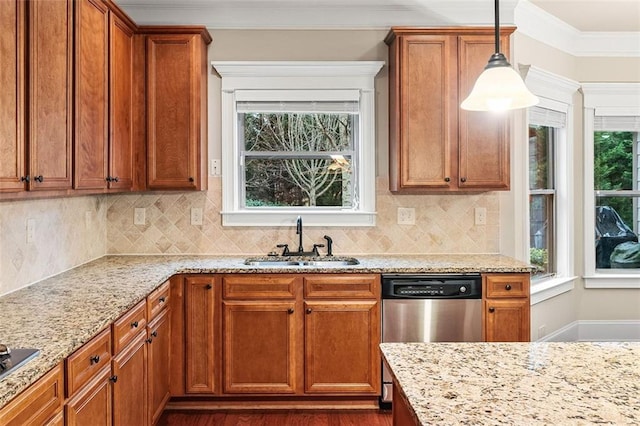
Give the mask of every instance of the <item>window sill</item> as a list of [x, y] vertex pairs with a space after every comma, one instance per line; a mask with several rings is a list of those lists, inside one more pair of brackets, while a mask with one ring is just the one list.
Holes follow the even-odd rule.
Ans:
[[375, 226], [376, 220], [376, 212], [355, 212], [351, 211], [333, 212], [290, 210], [287, 211], [253, 211], [231, 212], [221, 212], [223, 226], [295, 226], [297, 216], [302, 216], [303, 220], [304, 226], [318, 226], [349, 227], [360, 226], [364, 227], [371, 226]]
[[585, 288], [598, 288], [621, 289], [640, 289], [640, 271], [634, 270], [633, 272], [627, 273], [609, 273], [605, 274], [597, 273], [596, 274], [584, 277], [585, 284]]
[[537, 282], [533, 281], [531, 287], [531, 305], [534, 305], [557, 296], [563, 293], [573, 290], [575, 285], [574, 281], [578, 278], [573, 276], [571, 277], [556, 277], [548, 279], [544, 279]]

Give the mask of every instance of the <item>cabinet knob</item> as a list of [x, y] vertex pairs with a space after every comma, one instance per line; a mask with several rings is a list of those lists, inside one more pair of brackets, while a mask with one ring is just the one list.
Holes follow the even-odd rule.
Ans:
[[99, 363], [100, 359], [100, 357], [99, 355], [95, 355], [90, 357], [90, 364], [95, 364]]
[[196, 180], [192, 177], [190, 177], [188, 178], [189, 182], [193, 182]]
[[42, 183], [44, 179], [42, 175], [38, 175], [34, 177], [34, 180], [38, 182]]
[[116, 175], [116, 177], [113, 177], [112, 180], [117, 183], [118, 181], [119, 183], [119, 179]]
[[512, 289], [512, 286], [510, 284], [506, 284], [505, 286], [505, 290], [507, 290], [507, 291]]
[[450, 177], [445, 177], [444, 180], [446, 182], [450, 182], [451, 178], [450, 180]]
[[164, 297], [160, 297], [159, 300], [160, 303], [164, 303], [166, 300], [167, 299], [163, 296]]
[[131, 328], [137, 328], [139, 324], [138, 321], [135, 321], [131, 323]]
[[112, 383], [116, 383], [118, 379], [118, 376], [116, 375], [114, 375], [109, 378], [109, 379]]
[[311, 308], [307, 308], [306, 311], [307, 314], [311, 314], [312, 313], [312, 309]]
[[463, 177], [460, 179], [462, 183], [465, 183], [467, 179], [465, 178], [467, 177]]
[[490, 313], [494, 313], [495, 312], [495, 308], [493, 307], [489, 307], [489, 309], [488, 309]]
[[21, 182], [24, 182], [29, 183], [30, 182], [30, 178], [27, 174], [27, 176], [22, 176], [20, 179]]
[[158, 335], [157, 330], [156, 330], [152, 332], [151, 335], [153, 337], [157, 337]]
[[145, 340], [147, 343], [151, 344], [153, 341], [153, 339], [151, 338], [149, 338]]
[[211, 284], [207, 284], [207, 286], [205, 288], [208, 290], [212, 289], [212, 285]]
[[294, 313], [294, 309], [293, 308], [289, 308], [287, 311], [288, 314], [292, 314]]
[[111, 182], [112, 180], [111, 176], [108, 176], [104, 179], [108, 182]]

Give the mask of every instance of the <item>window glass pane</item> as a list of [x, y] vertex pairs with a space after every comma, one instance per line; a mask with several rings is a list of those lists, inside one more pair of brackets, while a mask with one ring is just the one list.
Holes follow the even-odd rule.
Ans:
[[553, 194], [543, 194], [541, 195], [530, 195], [529, 199], [530, 203], [530, 262], [535, 267], [534, 276], [548, 275], [554, 272], [554, 267], [553, 263], [555, 258], [554, 247], [553, 222], [554, 213], [553, 202]]
[[601, 131], [599, 132], [594, 132], [594, 188], [597, 190], [629, 190], [633, 189], [633, 162], [634, 164], [633, 152], [634, 132], [615, 132]]
[[247, 158], [245, 170], [245, 207], [249, 208], [270, 207], [352, 207], [354, 202], [353, 191], [353, 179], [350, 156], [325, 156], [310, 158]]
[[530, 189], [550, 189], [554, 187], [553, 176], [553, 141], [552, 136], [553, 128], [542, 126], [529, 126], [529, 171], [530, 175], [529, 179], [530, 185]]
[[638, 231], [640, 227], [638, 209], [640, 197], [634, 196], [613, 196], [602, 197], [596, 196], [595, 231], [596, 261], [596, 268], [601, 269], [616, 268], [640, 268], [640, 244], [638, 244]]

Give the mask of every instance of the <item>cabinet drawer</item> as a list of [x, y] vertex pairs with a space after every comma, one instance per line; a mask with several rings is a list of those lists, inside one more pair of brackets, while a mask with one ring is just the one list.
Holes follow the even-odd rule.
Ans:
[[70, 397], [85, 384], [89, 381], [105, 366], [110, 365], [111, 355], [111, 334], [109, 329], [106, 329], [99, 334], [76, 351], [66, 359], [66, 375], [67, 397]]
[[290, 299], [295, 298], [299, 287], [300, 278], [293, 275], [233, 275], [223, 276], [223, 299]]
[[529, 297], [529, 291], [530, 283], [528, 274], [497, 274], [493, 275], [484, 275], [486, 285], [484, 290], [485, 298], [510, 298]]
[[375, 299], [379, 298], [381, 293], [379, 276], [375, 275], [338, 275], [334, 276], [328, 275], [318, 275], [316, 276], [306, 276], [304, 279], [304, 295], [305, 299], [320, 298], [342, 298]]
[[165, 307], [169, 305], [170, 291], [170, 283], [171, 282], [167, 281], [147, 296], [147, 318], [149, 322], [153, 320]]
[[146, 319], [146, 300], [143, 300], [113, 323], [112, 327], [113, 339], [113, 354], [119, 353], [128, 343], [132, 341], [137, 334], [145, 328], [147, 322]]
[[8, 426], [15, 426], [44, 424], [54, 417], [55, 413], [61, 409], [63, 400], [63, 386], [64, 378], [62, 365], [59, 364], [14, 399], [4, 408], [0, 412], [0, 424]]

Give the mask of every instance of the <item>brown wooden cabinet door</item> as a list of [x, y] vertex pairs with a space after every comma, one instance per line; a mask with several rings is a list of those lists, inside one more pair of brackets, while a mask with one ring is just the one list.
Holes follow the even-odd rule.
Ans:
[[[510, 175], [509, 143], [508, 132], [508, 113], [468, 111], [459, 109], [459, 167], [458, 186], [462, 189], [480, 188], [485, 189], [509, 189]], [[494, 53], [494, 36], [464, 35], [458, 37], [459, 71], [459, 85], [460, 101], [466, 98], [471, 91], [475, 82], [484, 69], [490, 56]], [[508, 37], [502, 37], [502, 52], [509, 52]]]
[[455, 152], [451, 150], [456, 141], [456, 135], [451, 133], [456, 125], [456, 86], [455, 82], [456, 68], [455, 39], [447, 35], [413, 35], [402, 37], [396, 59], [399, 67], [397, 74], [398, 81], [390, 82], [392, 95], [398, 97], [394, 104], [397, 110], [392, 111], [399, 123], [395, 133], [391, 135], [391, 148], [398, 164], [390, 163], [392, 169], [391, 178], [392, 190], [435, 188], [448, 188], [452, 177], [451, 159]]
[[21, 0], [9, 0], [0, 2], [0, 26], [2, 33], [0, 40], [0, 51], [2, 55], [0, 63], [0, 191], [19, 191], [25, 189], [25, 182], [21, 180], [25, 175], [25, 143], [24, 134], [25, 94], [24, 89], [25, 63], [24, 59], [25, 51], [25, 2]]
[[170, 309], [165, 309], [148, 325], [148, 371], [149, 385], [148, 392], [149, 416], [150, 424], [156, 424], [166, 404], [170, 397], [170, 374], [167, 367], [173, 365], [170, 358], [171, 342]]
[[109, 86], [110, 123], [109, 128], [109, 155], [108, 188], [131, 191], [133, 184], [134, 151], [133, 134], [134, 94], [133, 96], [134, 32], [127, 24], [114, 13], [110, 13], [110, 33]]
[[298, 390], [300, 355], [301, 315], [295, 301], [223, 301], [223, 393], [295, 394]]
[[74, 3], [76, 8], [75, 15], [75, 146], [74, 188], [79, 189], [102, 189], [107, 187], [108, 133], [108, 33], [109, 26], [108, 7], [100, 0], [79, 0]]
[[73, 2], [65, 0], [29, 1], [29, 106], [28, 110], [29, 136], [28, 150], [29, 154], [29, 190], [48, 189], [70, 189], [72, 185], [72, 69], [73, 47]]
[[530, 341], [530, 302], [528, 298], [515, 298], [513, 299], [488, 299], [484, 301], [485, 340], [489, 342], [526, 342]]
[[304, 347], [305, 377], [305, 393], [365, 393], [378, 394], [380, 389], [380, 366], [381, 362], [378, 348], [380, 337], [380, 308], [377, 300], [359, 300], [357, 301], [305, 301], [305, 343]]
[[185, 301], [185, 393], [215, 393], [215, 361], [214, 357], [215, 351], [215, 292], [213, 288], [214, 281], [212, 277], [205, 277], [192, 276], [185, 279], [184, 295]]
[[143, 330], [130, 344], [112, 359], [112, 369], [113, 377], [117, 378], [113, 384], [113, 426], [147, 425], [147, 357], [146, 334]]
[[147, 35], [147, 185], [149, 189], [206, 189], [206, 177], [203, 163], [206, 159], [206, 101], [206, 68], [202, 66], [206, 61], [206, 46], [199, 35]]
[[110, 426], [112, 423], [112, 384], [110, 380], [111, 372], [111, 365], [109, 364], [98, 373], [93, 380], [84, 387], [67, 402], [65, 409], [66, 426]]

